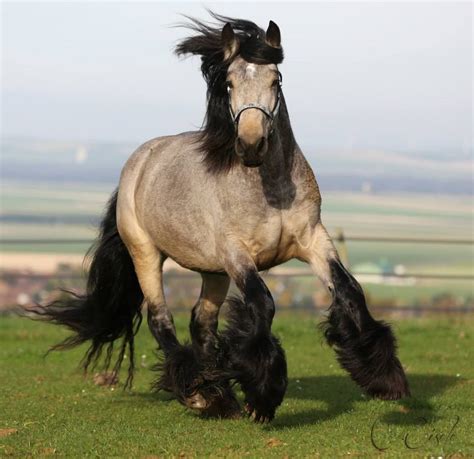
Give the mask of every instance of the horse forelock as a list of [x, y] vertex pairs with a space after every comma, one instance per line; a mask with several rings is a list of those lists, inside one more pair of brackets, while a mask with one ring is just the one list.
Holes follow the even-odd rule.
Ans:
[[280, 64], [283, 60], [284, 56], [282, 47], [273, 47], [265, 41], [265, 31], [253, 22], [247, 20], [223, 16], [208, 10], [209, 13], [216, 22], [212, 23], [207, 23], [191, 17], [185, 16], [190, 22], [179, 25], [196, 33], [180, 41], [175, 48], [176, 54], [181, 55], [193, 54], [201, 56], [202, 62], [201, 70], [207, 82], [215, 79], [216, 75], [226, 69], [231, 62], [226, 62], [222, 39], [222, 29], [225, 24], [230, 24], [239, 42], [239, 53], [247, 62], [258, 64]]

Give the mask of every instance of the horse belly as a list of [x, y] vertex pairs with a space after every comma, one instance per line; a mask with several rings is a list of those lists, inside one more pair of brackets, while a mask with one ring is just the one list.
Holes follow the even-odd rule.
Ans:
[[163, 215], [163, 220], [155, 222], [152, 228], [148, 228], [157, 247], [180, 265], [185, 268], [197, 271], [219, 272], [223, 271], [222, 265], [216, 254], [215, 247], [215, 234], [210, 229], [209, 225], [205, 225], [197, 219], [191, 222], [187, 221], [181, 221], [175, 218], [174, 221], [166, 220]]

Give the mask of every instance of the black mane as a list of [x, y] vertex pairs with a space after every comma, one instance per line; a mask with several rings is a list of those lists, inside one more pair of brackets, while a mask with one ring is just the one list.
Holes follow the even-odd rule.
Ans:
[[207, 92], [207, 111], [200, 137], [201, 145], [206, 152], [205, 161], [209, 170], [216, 173], [228, 171], [236, 161], [234, 148], [235, 132], [234, 126], [229, 113], [228, 98], [226, 86], [226, 76], [230, 62], [225, 60], [221, 34], [224, 25], [229, 22], [240, 42], [238, 54], [247, 61], [256, 64], [280, 64], [283, 60], [283, 48], [275, 48], [265, 42], [265, 31], [250, 21], [222, 16], [210, 11], [211, 16], [218, 22], [211, 25], [189, 17], [190, 23], [183, 25], [197, 33], [184, 39], [176, 46], [175, 52], [179, 55], [193, 54], [201, 56], [201, 70], [208, 87]]

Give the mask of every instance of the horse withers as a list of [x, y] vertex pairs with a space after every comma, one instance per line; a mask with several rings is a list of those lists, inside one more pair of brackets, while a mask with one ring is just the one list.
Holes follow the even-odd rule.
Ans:
[[[282, 76], [278, 67], [283, 60], [280, 30], [271, 20], [266, 32], [251, 22], [212, 14], [217, 24], [211, 25], [192, 19], [189, 26], [195, 34], [178, 43], [177, 55], [197, 55], [201, 57], [201, 70], [207, 84], [207, 112], [202, 130], [153, 139], [135, 150], [123, 169], [118, 190], [110, 200], [91, 263], [86, 294], [73, 296], [35, 310], [44, 318], [69, 327], [75, 334], [55, 347], [66, 348], [87, 341], [91, 343], [84, 362], [86, 368], [106, 350], [106, 367], [111, 364], [114, 342], [122, 340], [114, 367], [117, 372], [127, 350], [130, 356], [128, 386], [133, 376], [133, 356], [134, 338], [140, 324], [142, 303], [146, 303], [149, 328], [163, 352], [163, 360], [158, 366], [161, 374], [154, 387], [170, 391], [185, 405], [206, 415], [232, 417], [241, 410], [232, 388], [234, 382], [239, 383], [244, 394], [246, 412], [259, 422], [271, 421], [287, 389], [287, 368], [285, 354], [279, 341], [271, 332], [275, 308], [273, 297], [258, 272], [295, 258], [308, 263], [330, 292], [333, 299], [324, 328], [326, 340], [334, 347], [341, 366], [348, 371], [354, 381], [370, 395], [385, 399], [398, 399], [410, 394], [403, 369], [396, 355], [396, 343], [390, 327], [372, 317], [367, 307], [362, 289], [340, 261], [336, 250], [321, 220], [321, 198], [315, 177], [294, 138], [282, 88]], [[192, 311], [190, 326], [191, 343], [184, 345], [178, 342], [172, 316], [164, 296], [162, 266], [168, 257], [184, 267], [202, 274], [201, 296]], [[218, 311], [226, 299], [231, 279], [242, 295], [228, 299], [229, 309], [228, 326], [218, 333]]]

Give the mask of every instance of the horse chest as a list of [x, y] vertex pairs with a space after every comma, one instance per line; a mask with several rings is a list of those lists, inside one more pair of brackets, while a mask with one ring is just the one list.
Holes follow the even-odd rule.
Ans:
[[288, 253], [288, 247], [291, 239], [285, 230], [285, 227], [282, 220], [282, 216], [280, 212], [275, 211], [264, 216], [253, 217], [250, 215], [244, 219], [240, 219], [233, 232], [246, 247], [249, 253], [258, 267], [262, 269], [268, 268], [277, 261], [283, 258], [286, 258], [285, 254]]

